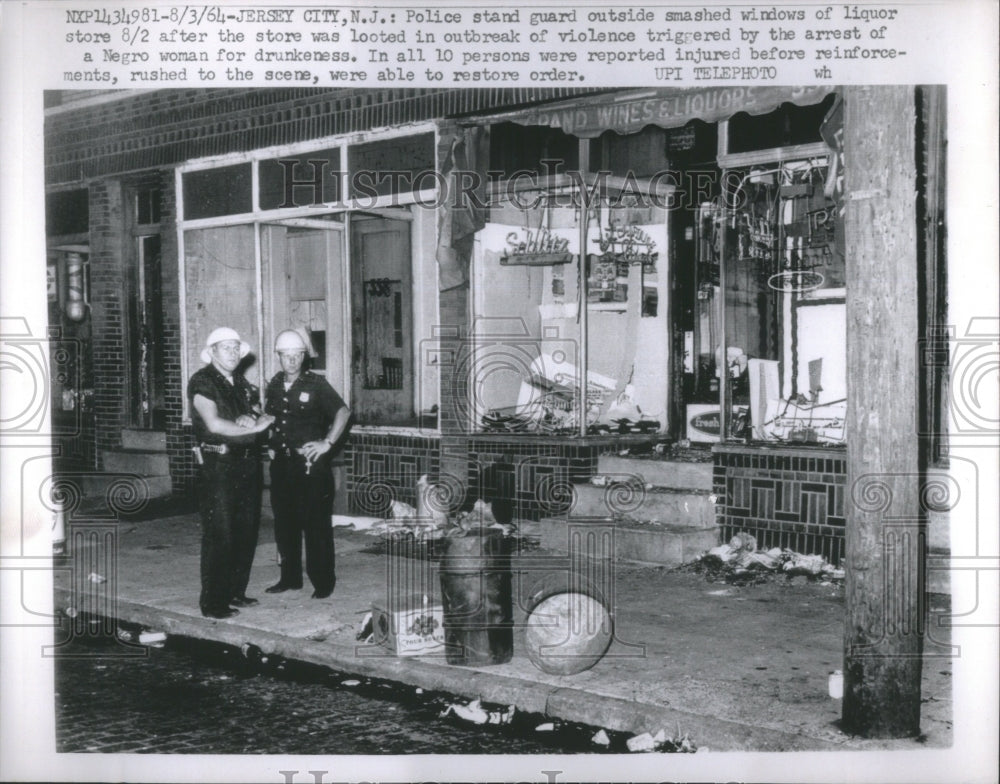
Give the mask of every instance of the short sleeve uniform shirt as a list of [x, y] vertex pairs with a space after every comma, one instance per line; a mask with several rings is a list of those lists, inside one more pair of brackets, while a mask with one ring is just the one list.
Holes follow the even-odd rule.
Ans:
[[311, 441], [321, 440], [325, 438], [339, 410], [345, 407], [345, 403], [325, 378], [309, 371], [303, 371], [286, 391], [284, 372], [278, 372], [267, 386], [265, 412], [276, 417], [271, 429], [271, 448], [277, 450], [294, 450]]
[[208, 364], [193, 374], [188, 385], [188, 395], [194, 432], [198, 442], [219, 444], [226, 443], [249, 444], [254, 440], [255, 434], [237, 437], [225, 437], [211, 433], [193, 403], [195, 395], [199, 395], [215, 403], [219, 416], [224, 419], [234, 421], [241, 415], [255, 416], [254, 407], [257, 403], [257, 389], [240, 375], [234, 374], [231, 382], [212, 364]]

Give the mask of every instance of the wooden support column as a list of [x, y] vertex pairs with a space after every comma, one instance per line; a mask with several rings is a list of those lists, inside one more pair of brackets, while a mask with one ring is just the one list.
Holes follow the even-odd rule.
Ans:
[[843, 730], [866, 737], [905, 737], [919, 734], [923, 609], [923, 518], [918, 436], [918, 281], [914, 87], [845, 87], [844, 154], [845, 158], [848, 411], [847, 419], [846, 582]]
[[588, 262], [587, 253], [590, 213], [589, 192], [586, 187], [586, 176], [589, 172], [590, 139], [582, 138], [578, 142], [578, 165], [580, 181], [579, 264], [578, 296], [579, 308], [579, 338], [577, 359], [579, 375], [578, 402], [579, 420], [578, 434], [584, 438], [588, 433], [587, 413], [588, 409], [588, 340], [589, 336], [588, 273]]

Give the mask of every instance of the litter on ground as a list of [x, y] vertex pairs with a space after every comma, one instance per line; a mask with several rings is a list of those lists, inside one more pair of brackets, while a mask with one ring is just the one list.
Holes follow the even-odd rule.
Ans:
[[166, 641], [167, 637], [166, 633], [158, 631], [145, 631], [139, 634], [139, 643], [145, 645], [154, 645], [161, 646]]
[[671, 738], [663, 728], [653, 734], [646, 732], [636, 735], [626, 741], [626, 746], [630, 752], [693, 753], [697, 751], [697, 746], [689, 738], [687, 734], [681, 735], [679, 728], [675, 736]]
[[477, 724], [509, 724], [512, 720], [516, 709], [514, 705], [510, 705], [505, 708], [494, 710], [487, 710], [482, 707], [481, 700], [477, 699], [465, 705], [454, 703], [447, 706], [440, 716], [445, 717], [452, 714], [464, 720]]
[[801, 576], [828, 581], [838, 581], [844, 579], [844, 569], [833, 566], [821, 555], [816, 554], [804, 555], [787, 548], [775, 547], [765, 551], [758, 549], [756, 537], [742, 532], [733, 536], [728, 543], [710, 549], [695, 562], [695, 568], [722, 573], [728, 582], [736, 582], [750, 578], [755, 574], [782, 573], [790, 577]]

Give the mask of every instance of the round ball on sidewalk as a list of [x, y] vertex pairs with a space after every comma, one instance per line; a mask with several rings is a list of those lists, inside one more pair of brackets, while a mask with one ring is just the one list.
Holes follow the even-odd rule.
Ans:
[[612, 637], [612, 621], [608, 611], [602, 602], [583, 593], [565, 592], [555, 594], [544, 599], [535, 606], [528, 618], [526, 632], [526, 647], [528, 656], [534, 665], [544, 672], [561, 675], [577, 674], [593, 667], [602, 657], [609, 647]]

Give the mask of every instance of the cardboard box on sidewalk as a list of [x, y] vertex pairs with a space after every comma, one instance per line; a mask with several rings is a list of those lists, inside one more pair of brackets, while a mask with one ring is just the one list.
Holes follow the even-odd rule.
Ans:
[[395, 597], [390, 601], [372, 602], [372, 625], [375, 643], [388, 649], [399, 656], [422, 655], [444, 651], [443, 609], [441, 604], [431, 602], [425, 595], [414, 594], [401, 597]]

